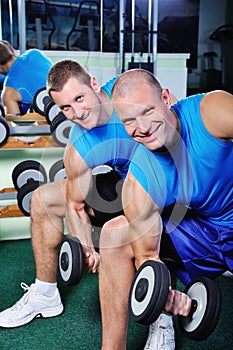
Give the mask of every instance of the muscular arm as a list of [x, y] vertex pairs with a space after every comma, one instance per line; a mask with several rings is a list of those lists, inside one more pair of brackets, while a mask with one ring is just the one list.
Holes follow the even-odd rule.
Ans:
[[129, 172], [125, 181], [122, 194], [123, 204], [125, 215], [129, 223], [129, 238], [132, 245], [135, 257], [135, 261], [136, 269], [138, 269], [143, 262], [149, 259], [157, 260], [159, 261], [160, 240], [162, 232], [162, 222], [158, 208], [146, 191], [142, 187], [137, 181], [133, 175]]
[[64, 160], [67, 176], [66, 201], [66, 215], [68, 231], [71, 236], [75, 236], [79, 238], [81, 242], [89, 269], [89, 271], [95, 272], [98, 266], [99, 258], [94, 248], [92, 238], [92, 230], [90, 221], [84, 207], [87, 196], [92, 187], [92, 176], [91, 169], [90, 169], [72, 145], [68, 145], [65, 154]]
[[[129, 234], [135, 257], [135, 265], [137, 270], [141, 266], [143, 262], [150, 259], [160, 261], [159, 256], [161, 233], [162, 235], [162, 222], [158, 208], [151, 198], [136, 180], [131, 173], [128, 173], [123, 189], [122, 196], [125, 215], [129, 223]], [[169, 290], [167, 301], [164, 308], [165, 311], [173, 315], [181, 315], [186, 316], [189, 314], [191, 306], [191, 299], [185, 294], [177, 290], [170, 289]]]
[[226, 140], [233, 139], [233, 95], [227, 92], [218, 90], [220, 91], [214, 91], [209, 93], [205, 95], [201, 101], [200, 107], [201, 109], [201, 113], [202, 119], [208, 131], [214, 136], [219, 139]]
[[20, 109], [18, 103], [21, 102], [21, 96], [18, 91], [10, 87], [6, 86], [7, 87], [4, 87], [2, 94], [2, 102], [5, 109], [5, 113], [8, 114], [14, 114], [12, 115], [20, 114]]

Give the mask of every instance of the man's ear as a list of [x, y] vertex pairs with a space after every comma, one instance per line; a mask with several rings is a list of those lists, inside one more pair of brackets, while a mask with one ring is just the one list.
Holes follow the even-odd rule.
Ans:
[[162, 98], [167, 108], [170, 109], [171, 106], [179, 100], [172, 94], [170, 92], [168, 88], [163, 88], [162, 91]]
[[97, 77], [91, 77], [91, 85], [93, 89], [96, 93], [99, 93], [101, 89], [101, 87], [97, 79], [95, 78]]

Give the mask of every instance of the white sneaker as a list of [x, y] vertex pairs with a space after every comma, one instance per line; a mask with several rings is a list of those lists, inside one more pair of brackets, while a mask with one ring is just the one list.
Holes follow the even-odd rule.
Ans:
[[0, 313], [0, 327], [11, 328], [20, 326], [24, 325], [28, 323], [37, 317], [53, 317], [61, 314], [63, 310], [63, 306], [58, 289], [56, 291], [54, 297], [48, 297], [41, 294], [37, 291], [35, 284], [31, 284], [30, 287], [24, 283], [21, 283], [21, 287], [26, 291], [22, 298], [11, 307], [1, 312]]
[[233, 278], [233, 273], [229, 271], [227, 271], [223, 273], [223, 275], [224, 277]]
[[150, 325], [149, 329], [149, 333], [146, 344], [144, 348], [144, 350], [174, 350], [175, 348], [175, 336], [173, 324], [172, 316], [167, 315], [162, 313], [159, 317], [154, 323]]

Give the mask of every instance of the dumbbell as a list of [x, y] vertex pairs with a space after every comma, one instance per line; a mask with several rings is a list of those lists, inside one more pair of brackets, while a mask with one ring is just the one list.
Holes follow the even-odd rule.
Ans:
[[[33, 140], [43, 135], [49, 135], [51, 134], [49, 125], [29, 125], [33, 122], [32, 121], [26, 119], [28, 118], [22, 119], [22, 118], [18, 120], [15, 119], [16, 123], [12, 121], [10, 126], [8, 123], [6, 119], [0, 116], [0, 147], [4, 145], [7, 141], [10, 135], [11, 136], [15, 136], [19, 137], [22, 136], [26, 136], [28, 140], [29, 139], [27, 135], [33, 136], [33, 138], [31, 137], [29, 138]], [[33, 120], [33, 115], [32, 118]]]
[[62, 111], [56, 103], [51, 99], [47, 103], [46, 101], [46, 105], [44, 107], [44, 113], [47, 121], [50, 126], [50, 131], [54, 139], [61, 147], [65, 147], [67, 143], [68, 143], [70, 130], [73, 125], [71, 121], [66, 118]]
[[58, 105], [51, 99], [47, 104], [46, 102], [45, 111], [44, 109], [46, 119], [49, 125], [50, 124], [51, 124], [54, 118], [61, 112], [62, 112]]
[[47, 175], [45, 169], [41, 163], [33, 160], [27, 160], [20, 163], [13, 169], [12, 174], [12, 181], [17, 192], [17, 199], [19, 208], [25, 216], [30, 216], [30, 203], [32, 192], [41, 185], [47, 182]]
[[0, 147], [6, 143], [10, 135], [10, 128], [7, 122], [4, 117], [0, 116]]
[[43, 87], [37, 91], [33, 97], [32, 103], [31, 106], [34, 111], [44, 116], [46, 116], [45, 111], [46, 105], [52, 101], [52, 100], [48, 94], [46, 87]]
[[[59, 146], [64, 147], [66, 146], [69, 140], [69, 136], [70, 130], [73, 125], [71, 121], [66, 118], [61, 111], [52, 121], [50, 125], [35, 125], [31, 126], [17, 125], [9, 126], [7, 122], [4, 118], [0, 116], [0, 147], [4, 145], [7, 141], [10, 135], [13, 136], [19, 136], [32, 135], [36, 136], [40, 135], [48, 135], [52, 134], [53, 139]], [[20, 123], [23, 124], [23, 122], [21, 119]]]
[[53, 137], [57, 144], [61, 146], [61, 147], [65, 147], [67, 144], [69, 140], [69, 136], [71, 128], [74, 125], [72, 121], [68, 120], [63, 113], [63, 112], [60, 111], [52, 120], [50, 126], [50, 130]]
[[46, 104], [44, 108], [44, 111], [47, 122], [50, 124], [50, 131], [54, 139], [61, 147], [65, 147], [68, 143], [70, 130], [73, 125], [71, 121], [66, 118], [62, 111], [56, 103], [51, 99]]
[[74, 237], [64, 236], [62, 240], [59, 248], [58, 259], [58, 273], [60, 277], [61, 281], [65, 285], [75, 285], [79, 283], [82, 277], [84, 269], [84, 257], [82, 247], [80, 241]]
[[[170, 275], [168, 270], [164, 264], [153, 260], [148, 260], [142, 264], [136, 273], [131, 286], [128, 303], [129, 317], [136, 322], [147, 325], [155, 322], [163, 310], [167, 300], [170, 283]], [[192, 300], [192, 305], [188, 317], [178, 316], [178, 320], [179, 326], [183, 335], [192, 340], [203, 340], [210, 336], [216, 326], [220, 316], [221, 308], [221, 294], [217, 285], [214, 281], [204, 277], [197, 277], [190, 282], [186, 287], [184, 291]]]
[[61, 160], [56, 161], [51, 167], [49, 171], [49, 178], [50, 182], [54, 182], [62, 180], [66, 178], [67, 177], [66, 172], [64, 165], [63, 159], [59, 159]]
[[5, 110], [2, 104], [0, 104], [0, 115], [1, 117], [5, 117]]

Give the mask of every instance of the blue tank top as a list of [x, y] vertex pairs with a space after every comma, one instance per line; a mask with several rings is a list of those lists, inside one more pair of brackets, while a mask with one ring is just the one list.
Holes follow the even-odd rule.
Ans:
[[22, 104], [31, 104], [33, 97], [38, 90], [46, 86], [46, 82], [48, 73], [52, 65], [52, 61], [44, 55], [41, 51], [34, 49], [28, 51], [17, 57], [13, 64], [10, 68], [6, 77], [4, 81], [3, 87], [6, 86], [11, 87], [15, 89], [20, 93], [22, 100]]
[[[131, 157], [132, 151], [139, 145], [129, 137], [122, 123], [114, 111], [106, 124], [89, 130], [87, 130], [76, 124], [72, 128], [70, 134], [70, 141], [81, 156], [85, 161], [89, 168], [93, 168], [99, 165], [109, 165], [120, 174], [123, 179], [126, 177]], [[117, 76], [104, 85], [101, 90], [105, 92], [108, 97], [111, 98], [111, 94], [112, 88], [117, 78]]]
[[150, 195], [158, 206], [161, 208], [167, 207], [176, 203], [180, 203], [193, 209], [195, 213], [206, 218], [211, 222], [215, 224], [232, 227], [233, 223], [233, 178], [232, 174], [233, 154], [233, 143], [222, 141], [214, 137], [208, 132], [203, 123], [200, 113], [200, 104], [203, 94], [191, 96], [180, 101], [171, 108], [176, 112], [181, 124], [181, 139], [175, 148], [169, 153], [161, 154], [150, 151], [142, 144], [136, 149], [130, 165], [130, 171], [138, 181]]

